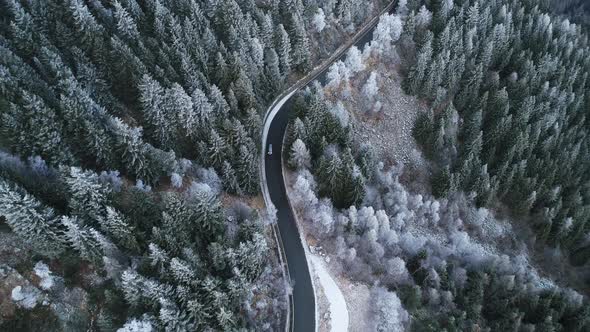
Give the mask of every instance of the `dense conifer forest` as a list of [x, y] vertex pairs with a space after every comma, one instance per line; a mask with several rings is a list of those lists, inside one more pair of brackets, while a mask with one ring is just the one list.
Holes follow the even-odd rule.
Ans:
[[[290, 288], [282, 273], [271, 228], [276, 218], [271, 207], [264, 208], [260, 192], [261, 133], [266, 109], [275, 98], [330, 55], [389, 2], [339, 0], [0, 0], [0, 331], [282, 331]], [[328, 69], [325, 83], [315, 82], [293, 96], [284, 150], [291, 201], [301, 220], [340, 268], [343, 276], [370, 288], [370, 331], [589, 331], [590, 325], [589, 285], [590, 281], [590, 6], [585, 0], [398, 0], [394, 13], [382, 15], [368, 45], [352, 48]], [[382, 122], [395, 105], [386, 101], [395, 84], [415, 106], [416, 119], [405, 133], [417, 146], [409, 161], [387, 157], [359, 136], [358, 121]], [[393, 72], [400, 81], [383, 79]]]

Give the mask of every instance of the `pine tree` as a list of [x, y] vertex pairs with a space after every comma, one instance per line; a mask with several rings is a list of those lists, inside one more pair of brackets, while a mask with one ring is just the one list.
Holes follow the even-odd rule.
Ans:
[[307, 131], [305, 125], [301, 119], [299, 118], [295, 118], [295, 119], [288, 128], [286, 144], [286, 146], [290, 146], [298, 139], [305, 143], [307, 140]]
[[297, 169], [309, 167], [311, 166], [311, 158], [308, 150], [304, 142], [297, 138], [291, 147], [290, 153], [289, 164], [292, 168]]
[[74, 218], [63, 216], [61, 220], [66, 229], [65, 236], [72, 247], [79, 253], [81, 258], [98, 265], [102, 264], [102, 258], [105, 254], [102, 241], [103, 239], [100, 234], [90, 227], [82, 226], [77, 218]]
[[63, 132], [63, 128], [54, 111], [48, 107], [40, 97], [23, 90], [22, 95], [21, 108], [13, 103], [3, 115], [3, 128], [6, 132], [7, 137], [11, 140], [11, 144], [16, 152], [23, 156], [34, 156], [39, 155], [53, 165], [72, 162], [74, 158], [67, 144], [62, 138]]
[[117, 29], [120, 35], [130, 41], [134, 41], [139, 39], [139, 33], [136, 25], [133, 18], [129, 14], [125, 8], [121, 5], [119, 1], [115, 0], [113, 3], [114, 11], [114, 17], [116, 21]]
[[81, 40], [89, 45], [93, 45], [94, 41], [99, 38], [104, 31], [103, 27], [98, 23], [96, 19], [92, 14], [89, 9], [83, 1], [77, 0], [70, 0], [68, 8], [73, 18], [75, 26], [76, 31], [81, 35]]
[[142, 128], [131, 128], [119, 119], [114, 119], [113, 124], [117, 139], [117, 146], [122, 159], [122, 163], [130, 174], [140, 179], [146, 180], [150, 183], [156, 180], [158, 175], [154, 174], [148, 159], [148, 146], [143, 142], [142, 135]]
[[357, 163], [364, 178], [369, 181], [373, 178], [377, 165], [378, 160], [374, 148], [369, 144], [363, 144], [360, 149]]
[[247, 117], [244, 123], [248, 131], [249, 136], [257, 143], [260, 139], [262, 131], [262, 120], [257, 110], [252, 108], [247, 111]]
[[248, 149], [245, 145], [241, 145], [239, 149], [238, 163], [237, 165], [238, 177], [240, 182], [240, 186], [244, 191], [246, 193], [252, 195], [258, 193], [259, 188], [258, 169], [258, 164], [256, 156], [251, 149]]
[[418, 52], [416, 63], [412, 70], [408, 76], [408, 82], [409, 82], [407, 86], [408, 90], [411, 94], [417, 94], [420, 90], [422, 86], [426, 71], [431, 60], [433, 50], [432, 49], [432, 41], [433, 37], [432, 34], [428, 34], [426, 40]]
[[199, 119], [194, 107], [193, 102], [191, 98], [178, 83], [174, 83], [171, 88], [166, 90], [165, 105], [165, 110], [171, 114], [177, 114], [179, 127], [183, 129], [188, 137], [195, 137], [198, 127]]
[[255, 233], [250, 241], [245, 242], [241, 242], [234, 258], [238, 267], [244, 274], [247, 280], [254, 281], [259, 276], [263, 269], [266, 262], [265, 255], [268, 249], [267, 243], [263, 235], [259, 233]]
[[147, 122], [149, 135], [157, 142], [158, 146], [166, 148], [171, 147], [174, 140], [173, 136], [175, 128], [174, 123], [168, 114], [165, 108], [164, 90], [158, 82], [154, 80], [148, 75], [144, 75], [138, 86], [139, 92], [139, 101], [141, 105], [141, 109], [144, 117]]
[[232, 166], [228, 161], [224, 161], [222, 169], [222, 180], [225, 190], [232, 194], [236, 194], [241, 195], [241, 190], [237, 176]]
[[20, 188], [10, 184], [6, 181], [0, 178], [0, 213], [4, 218], [9, 227], [20, 237], [38, 253], [50, 257], [56, 257], [65, 251], [66, 245], [61, 228], [59, 218], [53, 210], [42, 205], [43, 204]]
[[196, 273], [188, 264], [188, 263], [176, 257], [175, 257], [170, 260], [169, 269], [172, 277], [179, 283], [187, 285], [191, 285], [195, 280]]
[[229, 69], [226, 61], [223, 55], [219, 52], [218, 52], [215, 59], [215, 66], [216, 70], [214, 76], [216, 80], [216, 84], [223, 88], [228, 86], [232, 79], [230, 75]]
[[135, 237], [133, 228], [122, 214], [110, 206], [106, 206], [106, 217], [102, 219], [101, 225], [101, 230], [116, 240], [118, 244], [127, 249], [135, 251], [139, 249], [139, 246]]
[[97, 225], [104, 220], [106, 213], [107, 196], [110, 194], [110, 190], [100, 183], [98, 175], [91, 171], [84, 171], [79, 168], [74, 167], [70, 167], [66, 172], [65, 182], [67, 186], [70, 195], [69, 206], [73, 214], [81, 218], [83, 224]]
[[355, 164], [351, 149], [347, 148], [343, 154], [341, 168], [339, 171], [340, 183], [340, 187], [333, 192], [333, 197], [336, 197], [335, 202], [336, 206], [346, 207], [360, 204], [364, 198], [365, 194], [365, 180], [356, 164]]
[[353, 16], [352, 13], [353, 1], [351, 0], [339, 0], [336, 5], [335, 10], [335, 12], [339, 20], [343, 21], [343, 25], [346, 25], [353, 22], [352, 21]]
[[218, 199], [211, 191], [200, 190], [194, 194], [194, 198], [191, 202], [190, 206], [191, 212], [194, 217], [194, 223], [197, 228], [196, 233], [194, 229], [193, 232], [197, 234], [209, 242], [216, 240], [222, 240], [224, 235], [224, 224], [223, 213], [220, 201]]
[[166, 270], [168, 265], [170, 261], [170, 258], [166, 251], [161, 248], [157, 245], [153, 243], [148, 244], [149, 256], [151, 266], [155, 267], [162, 277], [166, 274]]
[[309, 41], [307, 35], [304, 24], [301, 18], [295, 14], [291, 14], [292, 25], [292, 29], [291, 34], [293, 37], [292, 60], [293, 64], [300, 72], [304, 72], [310, 68], [311, 62], [311, 57]]
[[267, 97], [270, 98], [275, 94], [281, 90], [282, 82], [282, 76], [281, 76], [279, 60], [277, 53], [272, 49], [267, 49], [265, 53], [265, 70], [264, 70], [268, 88]]
[[217, 169], [221, 168], [223, 163], [226, 159], [228, 155], [228, 148], [224, 139], [212, 128], [209, 138], [208, 150], [207, 153], [209, 157], [208, 162]]
[[213, 111], [213, 106], [210, 104], [208, 99], [204, 92], [197, 88], [193, 92], [191, 96], [194, 112], [197, 119], [199, 131], [202, 132], [208, 132], [209, 128], [215, 120], [216, 115]]
[[141, 304], [145, 289], [144, 290], [143, 279], [136, 271], [129, 269], [122, 273], [121, 279], [122, 284], [121, 288], [124, 294], [126, 301], [133, 307], [137, 307]]
[[230, 108], [221, 91], [216, 85], [211, 85], [209, 95], [209, 100], [213, 109], [216, 119], [222, 119], [226, 117], [230, 110]]
[[276, 41], [276, 47], [279, 58], [281, 73], [283, 77], [288, 76], [291, 70], [291, 43], [290, 38], [287, 32], [282, 24], [279, 24], [275, 39]]

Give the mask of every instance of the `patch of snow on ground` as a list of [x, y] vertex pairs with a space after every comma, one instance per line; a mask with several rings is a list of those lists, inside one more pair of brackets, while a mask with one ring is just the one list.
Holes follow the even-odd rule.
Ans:
[[329, 302], [330, 318], [331, 331], [336, 332], [347, 331], [349, 324], [349, 314], [344, 297], [340, 289], [327, 270], [321, 257], [314, 255], [310, 255], [310, 258], [321, 285]]

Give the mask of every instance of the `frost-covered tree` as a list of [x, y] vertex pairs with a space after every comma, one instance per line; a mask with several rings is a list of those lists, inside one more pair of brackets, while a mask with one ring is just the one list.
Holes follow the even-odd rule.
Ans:
[[372, 295], [374, 302], [374, 307], [373, 311], [375, 316], [375, 331], [404, 331], [410, 319], [408, 312], [403, 307], [396, 293], [387, 291], [386, 289], [377, 287], [372, 290]]
[[174, 135], [175, 125], [165, 108], [164, 90], [159, 83], [146, 74], [142, 78], [138, 86], [139, 92], [140, 94], [139, 99], [144, 118], [147, 122], [147, 127], [149, 135], [161, 146], [168, 147], [172, 145]]
[[423, 27], [429, 25], [432, 19], [432, 12], [430, 12], [423, 4], [418, 12], [416, 16], [416, 24], [419, 26]]
[[393, 43], [398, 41], [402, 33], [402, 21], [398, 15], [384, 14], [381, 18], [374, 32], [373, 40], [371, 43], [371, 48], [377, 51], [381, 56], [389, 56], [393, 50]]
[[258, 161], [254, 154], [252, 150], [248, 149], [245, 145], [242, 145], [239, 150], [237, 172], [240, 183], [240, 187], [245, 191], [243, 192], [250, 194], [254, 194], [258, 192], [259, 188], [259, 180]]
[[100, 226], [102, 231], [113, 238], [116, 242], [124, 248], [131, 250], [138, 250], [138, 245], [133, 227], [131, 227], [126, 219], [120, 212], [109, 206], [106, 206], [106, 216], [102, 220]]
[[133, 18], [121, 4], [120, 2], [115, 0], [113, 3], [114, 11], [114, 17], [116, 21], [116, 26], [118, 31], [120, 35], [130, 40], [135, 40], [139, 38], [139, 33], [136, 25]]
[[38, 253], [50, 257], [54, 257], [62, 253], [66, 248], [66, 240], [62, 232], [59, 217], [55, 214], [54, 210], [45, 206], [35, 198], [28, 194], [22, 189], [0, 178], [0, 215], [2, 215], [11, 229]]
[[279, 56], [281, 72], [284, 77], [289, 74], [291, 70], [291, 41], [289, 35], [282, 24], [279, 24], [278, 29], [276, 33], [275, 39], [278, 56]]
[[[197, 88], [192, 92], [191, 97], [194, 115], [196, 119], [196, 128], [190, 132], [197, 132], [197, 130], [200, 132], [209, 128], [215, 120], [216, 113], [215, 115], [213, 108], [204, 92]], [[223, 113], [219, 114], [222, 115]]]
[[345, 61], [345, 65], [347, 69], [353, 73], [356, 73], [361, 71], [364, 70], [365, 66], [362, 55], [361, 51], [355, 46], [353, 45], [349, 50], [347, 53], [347, 56]]
[[267, 79], [267, 85], [269, 88], [268, 95], [272, 96], [281, 89], [283, 79], [281, 74], [279, 57], [276, 52], [272, 49], [268, 49], [265, 53], [265, 72]]
[[224, 161], [221, 174], [222, 174], [222, 181], [225, 189], [230, 193], [237, 194], [241, 194], [241, 190], [238, 178], [232, 166], [228, 161]]
[[377, 73], [372, 71], [369, 77], [365, 83], [362, 90], [364, 95], [369, 101], [373, 101], [375, 97], [379, 91], [379, 86], [377, 82]]
[[301, 174], [299, 174], [295, 183], [293, 186], [293, 194], [292, 198], [295, 204], [302, 208], [310, 208], [314, 206], [318, 201], [318, 200], [314, 192], [314, 186], [313, 179], [309, 179]]
[[291, 148], [290, 155], [289, 163], [291, 167], [299, 169], [300, 168], [311, 167], [311, 158], [308, 150], [304, 142], [300, 139], [296, 139]]
[[63, 216], [60, 222], [66, 227], [65, 237], [74, 249], [79, 253], [80, 257], [95, 264], [101, 264], [110, 243], [99, 233], [94, 229], [86, 226], [82, 226], [77, 218], [74, 218]]
[[22, 107], [12, 104], [8, 107], [7, 111], [2, 114], [3, 123], [0, 127], [7, 132], [11, 144], [16, 152], [24, 156], [32, 156], [39, 155], [45, 159], [53, 165], [71, 162], [74, 157], [68, 145], [63, 138], [63, 126], [53, 109], [49, 108], [41, 98], [24, 90], [22, 93]]
[[71, 167], [65, 171], [66, 175], [65, 180], [70, 194], [69, 207], [75, 215], [81, 218], [83, 223], [94, 225], [102, 222], [106, 214], [107, 197], [111, 191], [101, 183], [97, 174], [91, 171], [83, 171], [81, 168]]
[[179, 174], [175, 172], [173, 173], [172, 173], [170, 177], [170, 181], [173, 187], [176, 188], [181, 188], [183, 184], [183, 177]]
[[325, 14], [322, 8], [318, 8], [317, 12], [314, 14], [312, 22], [317, 32], [322, 32], [326, 26], [326, 19]]
[[151, 322], [149, 321], [135, 319], [131, 319], [126, 322], [124, 326], [118, 329], [117, 332], [151, 332], [154, 330]]
[[188, 95], [180, 84], [174, 83], [171, 88], [167, 89], [165, 93], [164, 106], [168, 112], [177, 115], [178, 119], [176, 120], [180, 127], [185, 131], [187, 136], [191, 137], [195, 135], [198, 128], [199, 122], [201, 120], [198, 113], [204, 105], [203, 97], [204, 97], [202, 93], [198, 93], [194, 97], [200, 104], [194, 107], [192, 98]]
[[305, 26], [300, 17], [295, 14], [291, 14], [292, 26], [292, 31], [291, 35], [293, 36], [292, 40], [293, 46], [291, 54], [292, 54], [292, 61], [294, 66], [300, 71], [305, 71], [310, 68], [311, 62], [311, 53], [310, 48], [309, 39], [305, 30]]

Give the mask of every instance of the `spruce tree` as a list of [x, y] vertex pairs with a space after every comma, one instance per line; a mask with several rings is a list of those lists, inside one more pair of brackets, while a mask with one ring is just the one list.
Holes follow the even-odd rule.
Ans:
[[228, 155], [228, 148], [224, 139], [213, 129], [212, 129], [209, 137], [209, 141], [207, 153], [209, 157], [208, 162], [217, 169], [220, 169], [223, 163], [226, 159]]
[[258, 167], [258, 160], [252, 150], [247, 148], [244, 144], [239, 149], [238, 161], [237, 165], [238, 176], [240, 183], [240, 187], [243, 188], [244, 192], [248, 194], [254, 194], [258, 193], [259, 188]]
[[106, 206], [108, 197], [110, 190], [100, 183], [98, 175], [91, 171], [84, 171], [79, 168], [72, 167], [63, 171], [66, 173], [65, 180], [70, 195], [69, 206], [73, 214], [74, 214], [82, 219], [82, 223], [92, 225], [98, 225], [104, 218], [106, 214]]
[[279, 24], [276, 34], [275, 41], [276, 39], [276, 47], [279, 58], [281, 73], [283, 77], [288, 76], [291, 70], [291, 43], [290, 38], [287, 32], [282, 24]]
[[31, 196], [22, 189], [0, 178], [0, 215], [2, 215], [10, 228], [39, 254], [51, 257], [55, 257], [63, 253], [66, 248], [66, 240], [63, 234], [63, 230], [59, 218], [55, 213], [53, 209], [46, 207], [35, 198]]
[[106, 206], [106, 216], [101, 221], [100, 227], [102, 231], [110, 236], [120, 245], [124, 248], [134, 251], [139, 250], [139, 246], [134, 233], [135, 232], [134, 228], [130, 226], [124, 215], [110, 206]]
[[144, 75], [138, 86], [139, 94], [139, 100], [144, 118], [147, 122], [147, 131], [150, 137], [155, 140], [159, 146], [166, 148], [172, 146], [174, 141], [174, 124], [165, 108], [164, 90], [158, 82], [154, 80], [148, 75]]
[[310, 68], [311, 64], [311, 54], [310, 49], [309, 40], [306, 33], [304, 24], [300, 18], [296, 15], [292, 15], [293, 27], [292, 36], [293, 34], [293, 40], [292, 59], [293, 63], [300, 72], [305, 72]]
[[139, 33], [136, 25], [133, 18], [129, 14], [125, 8], [120, 4], [120, 2], [115, 0], [113, 3], [114, 11], [114, 17], [116, 21], [117, 30], [119, 34], [128, 40], [131, 41], [137, 40], [139, 37]]
[[311, 158], [308, 150], [302, 140], [298, 139], [291, 145], [289, 164], [293, 169], [299, 169], [311, 166]]
[[224, 187], [229, 193], [236, 194], [241, 194], [241, 190], [237, 175], [231, 165], [228, 161], [224, 161], [221, 173], [222, 175], [222, 180]]
[[3, 114], [3, 126], [14, 150], [23, 156], [40, 156], [46, 160], [52, 165], [57, 165], [61, 163], [68, 163], [73, 161], [74, 157], [63, 137], [63, 127], [53, 110], [46, 106], [45, 102], [40, 97], [23, 90], [22, 95], [21, 107], [14, 104], [9, 105], [8, 111]]
[[94, 229], [86, 226], [82, 226], [78, 219], [65, 216], [60, 220], [66, 229], [65, 233], [65, 237], [69, 243], [79, 254], [81, 258], [97, 265], [101, 265], [103, 256], [105, 256], [104, 237]]

